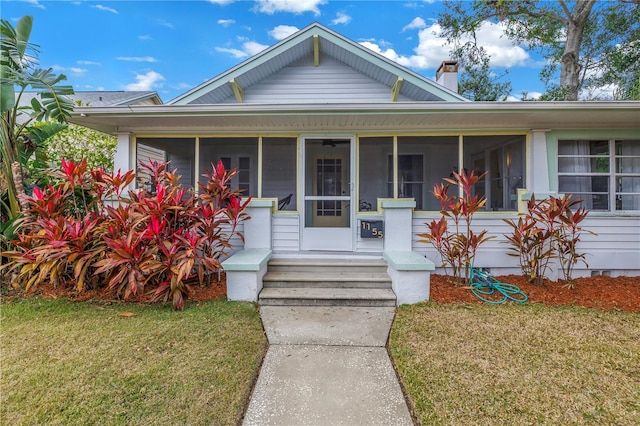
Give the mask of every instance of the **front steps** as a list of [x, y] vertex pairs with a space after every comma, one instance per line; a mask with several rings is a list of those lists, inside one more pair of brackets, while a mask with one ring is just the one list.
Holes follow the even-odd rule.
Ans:
[[263, 278], [263, 288], [259, 296], [259, 304], [265, 306], [332, 306], [391, 307], [396, 305], [396, 297], [391, 288], [391, 280], [386, 271], [388, 266], [384, 260], [372, 258], [272, 258], [268, 265], [268, 271]]

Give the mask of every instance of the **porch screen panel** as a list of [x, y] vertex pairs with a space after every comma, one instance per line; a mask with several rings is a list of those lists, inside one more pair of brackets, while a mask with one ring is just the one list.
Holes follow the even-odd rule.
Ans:
[[262, 180], [262, 196], [265, 198], [278, 198], [278, 211], [297, 211], [297, 138], [293, 137], [263, 137], [262, 142], [262, 157], [263, 165], [262, 169], [263, 173]]
[[463, 140], [463, 161], [464, 167], [467, 172], [474, 170], [477, 175], [486, 171], [487, 175], [476, 184], [473, 190], [474, 194], [481, 196], [486, 196], [487, 200], [485, 210], [502, 211], [516, 211], [518, 207], [517, 192], [518, 188], [526, 188], [526, 182], [525, 135], [490, 135], [486, 136], [465, 136]]
[[[399, 198], [414, 198], [416, 203], [416, 210], [435, 211], [440, 211], [440, 204], [431, 193], [435, 184], [442, 183], [442, 177], [448, 177], [458, 162], [458, 136], [399, 136], [398, 141], [398, 156], [397, 160], [398, 168], [397, 185]], [[391, 187], [393, 172], [393, 165], [389, 158], [387, 166], [387, 171], [389, 186]]]
[[[211, 170], [221, 160], [227, 169], [238, 169], [238, 173], [231, 179], [231, 187], [235, 190], [241, 190], [243, 196], [257, 196], [257, 185], [258, 137], [211, 137], [211, 138], [200, 138], [200, 168], [201, 174]], [[206, 179], [202, 176], [197, 177], [200, 182], [204, 183]]]
[[147, 162], [151, 160], [157, 161], [163, 158], [169, 162], [169, 170], [177, 169], [177, 174], [181, 176], [179, 183], [187, 188], [192, 188], [195, 184], [195, 138], [138, 138], [136, 144], [137, 148], [136, 157], [137, 171], [140, 178], [138, 184], [153, 186], [140, 167], [140, 161]]
[[377, 209], [377, 198], [393, 198], [393, 189], [388, 187], [387, 182], [386, 170], [388, 157], [393, 155], [393, 137], [388, 136], [386, 137], [363, 137], [359, 138], [359, 165], [358, 169], [359, 173], [359, 212], [364, 212]]

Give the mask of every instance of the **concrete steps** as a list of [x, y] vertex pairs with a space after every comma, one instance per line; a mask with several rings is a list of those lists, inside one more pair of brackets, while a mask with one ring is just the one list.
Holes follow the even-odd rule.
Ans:
[[316, 258], [274, 258], [269, 262], [268, 271], [263, 278], [263, 288], [259, 296], [259, 304], [265, 306], [382, 306], [396, 306], [396, 297], [391, 288], [391, 280], [386, 272], [387, 264], [381, 259], [337, 258], [324, 259]]

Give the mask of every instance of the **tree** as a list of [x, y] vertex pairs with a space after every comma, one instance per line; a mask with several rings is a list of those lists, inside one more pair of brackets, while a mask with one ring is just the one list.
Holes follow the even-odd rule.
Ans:
[[[25, 165], [31, 161], [44, 161], [43, 152], [44, 141], [66, 127], [65, 123], [74, 107], [72, 101], [64, 95], [73, 95], [73, 87], [60, 85], [61, 81], [66, 80], [65, 74], [55, 75], [52, 69], [42, 69], [37, 67], [37, 46], [29, 43], [33, 21], [32, 16], [25, 16], [20, 19], [15, 28], [7, 20], [0, 20], [1, 51], [0, 72], [0, 144], [0, 164], [2, 171], [3, 182], [0, 212], [3, 228], [20, 214], [20, 206], [19, 195], [22, 190], [25, 176]], [[28, 88], [37, 93], [29, 106], [19, 107], [20, 99]]]
[[604, 84], [610, 84], [625, 88], [634, 82], [628, 79], [628, 71], [624, 65], [635, 67], [637, 77], [640, 31], [640, 2], [636, 0], [596, 1], [597, 0], [555, 1], [517, 0], [445, 0], [445, 10], [437, 19], [443, 30], [441, 34], [457, 47], [455, 53], [472, 64], [482, 64], [483, 56], [478, 54], [480, 47], [477, 43], [476, 33], [484, 21], [502, 22], [507, 38], [541, 54], [548, 63], [539, 74], [546, 85], [547, 92], [542, 100], [577, 100], [581, 91], [595, 88]]
[[82, 159], [86, 159], [90, 169], [96, 169], [102, 167], [105, 171], [109, 173], [113, 171], [114, 158], [117, 142], [117, 138], [108, 134], [84, 127], [71, 124], [68, 128], [54, 135], [47, 141], [46, 148], [46, 154], [53, 166], [61, 165], [61, 159], [72, 160], [79, 163]]
[[500, 82], [499, 80], [507, 74], [506, 72], [500, 75], [494, 74], [490, 68], [488, 56], [484, 55], [480, 64], [474, 63], [462, 65], [465, 71], [460, 80], [459, 87], [459, 93], [469, 99], [475, 101], [504, 101], [512, 90], [510, 82]]

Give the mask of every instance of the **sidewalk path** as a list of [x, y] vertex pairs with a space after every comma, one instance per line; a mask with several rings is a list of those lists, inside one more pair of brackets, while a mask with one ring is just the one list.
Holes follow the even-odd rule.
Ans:
[[385, 348], [395, 308], [334, 307], [297, 307], [263, 306], [261, 310], [261, 316], [270, 344], [242, 425], [289, 425], [293, 426], [312, 425], [413, 425], [412, 420], [394, 370]]

